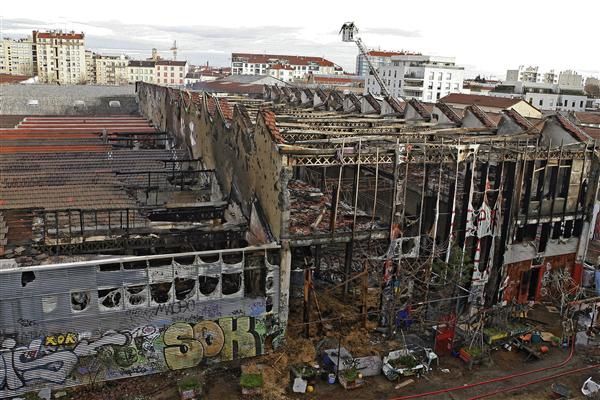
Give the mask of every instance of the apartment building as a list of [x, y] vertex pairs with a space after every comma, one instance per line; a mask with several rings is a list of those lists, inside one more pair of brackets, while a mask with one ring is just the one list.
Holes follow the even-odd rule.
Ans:
[[122, 85], [127, 84], [129, 80], [128, 71], [128, 65], [129, 61], [128, 58], [123, 55], [117, 56], [113, 56], [97, 55], [95, 58], [96, 73], [95, 80], [97, 85]]
[[186, 77], [188, 70], [188, 66], [187, 61], [165, 60], [157, 60], [155, 64], [155, 83], [166, 86], [183, 86], [185, 77]]
[[[583, 90], [583, 86], [572, 86], [579, 80], [571, 78], [562, 78], [563, 85], [550, 83], [525, 81], [511, 82], [507, 81], [498, 86], [488, 93], [492, 96], [514, 98], [521, 98], [540, 110], [545, 111], [585, 111], [588, 99]], [[565, 76], [561, 72], [560, 77]]]
[[90, 50], [85, 50], [85, 60], [86, 66], [87, 84], [96, 84], [96, 60], [97, 54]]
[[506, 75], [506, 82], [520, 82], [552, 84], [575, 89], [579, 89], [583, 87], [583, 76], [575, 71], [569, 70], [562, 71], [558, 73], [553, 69], [545, 71], [541, 70], [539, 66], [526, 66], [521, 65], [516, 69], [507, 70]]
[[[415, 98], [419, 100], [429, 102], [436, 101], [451, 93], [456, 93], [462, 91], [464, 68], [456, 65], [454, 57], [444, 57], [420, 55], [400, 55], [391, 57], [391, 63], [380, 66], [378, 72], [393, 97]], [[374, 76], [368, 73], [365, 77], [365, 93], [380, 94], [381, 89]]]
[[[343, 74], [343, 68], [322, 57], [263, 54], [239, 53], [232, 53], [232, 61], [231, 66], [233, 75], [271, 75], [270, 69], [291, 69], [293, 79], [303, 78], [308, 74], [322, 75]], [[275, 75], [279, 75], [278, 71]]]
[[69, 84], [81, 84], [87, 82], [87, 72], [84, 40], [86, 36], [82, 33], [55, 31], [49, 31], [45, 32], [33, 31], [33, 48], [32, 52], [35, 71], [39, 78], [39, 82], [46, 83]]
[[294, 80], [294, 70], [292, 66], [285, 64], [277, 64], [271, 66], [268, 70], [270, 76], [281, 80], [286, 82], [290, 82]]
[[128, 82], [133, 83], [141, 81], [141, 82], [154, 83], [155, 77], [155, 73], [156, 61], [146, 61], [130, 60], [128, 64]]
[[[367, 54], [369, 59], [375, 68], [377, 69], [384, 65], [391, 64], [391, 57], [395, 56], [410, 55], [422, 55], [418, 53], [403, 51], [392, 51], [370, 50]], [[369, 74], [369, 67], [365, 56], [360, 52], [358, 53], [356, 60], [356, 74], [361, 76], [365, 76]]]
[[33, 43], [31, 38], [21, 39], [16, 40], [5, 38], [0, 41], [0, 73], [16, 75], [31, 76], [34, 74], [33, 56]]

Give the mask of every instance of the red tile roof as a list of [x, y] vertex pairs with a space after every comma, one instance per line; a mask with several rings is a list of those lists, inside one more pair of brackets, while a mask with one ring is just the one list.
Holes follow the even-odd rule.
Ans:
[[524, 130], [527, 131], [533, 128], [535, 126], [531, 122], [522, 116], [518, 112], [513, 109], [509, 109], [504, 112], [507, 116], [508, 117], [510, 118]]
[[21, 75], [16, 75], [6, 74], [2, 73], [1, 75], [0, 73], [0, 85], [3, 84], [14, 84], [19, 83], [25, 81], [30, 78], [29, 76]]
[[60, 39], [84, 39], [84, 33], [64, 32], [57, 31], [55, 32], [45, 32], [33, 31], [34, 38], [46, 38], [55, 39], [53, 38]]
[[362, 82], [362, 80], [358, 80], [354, 77], [350, 78], [351, 77], [331, 77], [325, 76], [313, 75], [313, 79], [315, 83], [326, 84], [339, 84], [358, 83]]
[[401, 114], [404, 112], [406, 104], [405, 102], [401, 102], [396, 99], [392, 97], [386, 97], [385, 99], [386, 101], [392, 108], [395, 112]]
[[332, 62], [322, 57], [304, 56], [283, 55], [265, 54], [239, 53], [232, 53], [232, 60], [241, 59], [248, 63], [259, 63], [263, 64], [278, 63], [286, 63], [292, 65], [307, 65], [314, 63], [324, 67], [332, 67], [336, 65]]
[[381, 111], [381, 105], [377, 99], [370, 93], [364, 96], [364, 97], [374, 110], [378, 113], [382, 112]]
[[232, 120], [233, 116], [233, 109], [230, 103], [225, 99], [219, 99], [219, 106], [223, 115], [223, 117], [227, 120]]
[[489, 114], [480, 109], [477, 105], [470, 105], [465, 109], [471, 111], [474, 116], [486, 127], [491, 128], [496, 128], [499, 120], [500, 119], [496, 120], [492, 119]]
[[285, 141], [278, 128], [276, 124], [276, 117], [275, 113], [271, 110], [262, 108], [260, 111], [261, 116], [273, 139], [277, 143], [284, 143]]
[[451, 104], [476, 105], [479, 106], [503, 109], [507, 109], [524, 100], [517, 98], [508, 98], [491, 96], [455, 93], [452, 93], [440, 99], [440, 102]]
[[585, 132], [570, 121], [570, 120], [559, 113], [554, 116], [556, 121], [560, 124], [562, 128], [570, 134], [576, 139], [582, 142], [587, 142], [590, 138]]
[[444, 103], [440, 102], [439, 102], [434, 105], [445, 115], [445, 116], [453, 122], [459, 124], [460, 124], [462, 119], [453, 108]]
[[575, 117], [577, 121], [581, 124], [598, 125], [600, 125], [600, 112], [575, 112]]
[[417, 99], [413, 98], [408, 101], [408, 105], [412, 106], [415, 110], [423, 119], [428, 120], [431, 118], [431, 113], [427, 109], [424, 104]]
[[600, 128], [590, 127], [582, 127], [582, 130], [593, 139], [596, 140], [600, 140]]
[[277, 64], [272, 65], [268, 68], [270, 69], [279, 70], [294, 70], [290, 65], [286, 64], [277, 63]]

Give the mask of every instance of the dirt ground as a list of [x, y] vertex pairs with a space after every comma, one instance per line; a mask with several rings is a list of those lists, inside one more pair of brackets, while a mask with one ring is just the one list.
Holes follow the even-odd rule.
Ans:
[[[570, 352], [569, 348], [550, 347], [550, 352], [540, 360], [526, 362], [526, 355], [520, 352], [501, 349], [491, 352], [491, 365], [474, 366], [471, 371], [460, 359], [447, 356], [440, 358], [439, 367], [419, 378], [414, 378], [414, 383], [400, 389], [394, 389], [398, 382], [390, 382], [383, 375], [365, 378], [366, 386], [350, 391], [343, 389], [338, 383], [331, 385], [324, 381], [317, 381], [314, 392], [309, 394], [291, 394], [289, 380], [289, 366], [301, 362], [314, 362], [317, 355], [315, 348], [321, 339], [313, 328], [314, 340], [303, 339], [300, 334], [302, 328], [291, 323], [286, 347], [275, 353], [245, 361], [241, 364], [232, 363], [210, 371], [200, 367], [179, 371], [107, 383], [92, 392], [80, 388], [70, 393], [70, 399], [103, 400], [165, 400], [178, 399], [176, 384], [183, 376], [201, 376], [206, 385], [203, 399], [229, 400], [254, 398], [242, 396], [239, 381], [241, 369], [262, 367], [265, 384], [262, 397], [253, 397], [269, 400], [294, 399], [325, 399], [338, 400], [397, 399], [410, 395], [457, 387], [515, 374], [536, 370], [540, 371], [511, 379], [419, 398], [461, 400], [474, 399], [494, 391], [522, 385], [522, 389], [485, 397], [496, 399], [554, 399], [551, 387], [555, 382], [571, 389], [571, 399], [584, 398], [579, 389], [588, 376], [600, 383], [600, 371], [598, 367], [528, 385], [532, 381], [592, 365], [600, 360], [590, 360], [589, 352], [576, 351], [572, 359], [560, 367], [546, 370], [541, 369], [557, 365], [567, 359]], [[401, 338], [383, 340], [380, 334], [373, 333], [374, 323], [365, 330], [355, 323], [346, 328], [342, 344], [355, 356], [374, 354], [384, 354], [388, 350], [401, 347]], [[560, 334], [557, 315], [550, 313], [543, 307], [539, 307], [528, 315], [545, 330]], [[343, 303], [336, 304], [336, 299], [323, 299], [324, 303], [337, 314], [345, 312]], [[298, 321], [301, 316], [292, 314], [289, 321]], [[290, 307], [298, 314], [301, 307]], [[331, 336], [333, 332], [325, 332]]]

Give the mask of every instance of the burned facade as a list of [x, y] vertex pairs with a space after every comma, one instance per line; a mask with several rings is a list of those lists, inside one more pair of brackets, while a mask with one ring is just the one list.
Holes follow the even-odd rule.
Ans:
[[0, 346], [0, 398], [7, 398], [47, 386], [68, 386], [172, 370], [263, 354], [282, 342], [285, 332], [285, 320], [280, 321], [279, 310], [288, 310], [281, 289], [281, 258], [279, 245], [262, 232], [269, 231], [262, 221], [254, 221], [252, 230], [237, 204], [222, 193], [214, 170], [207, 170], [183, 148], [175, 149], [166, 131], [158, 131], [140, 116], [85, 117], [22, 117], [16, 127], [0, 129], [0, 239]]
[[[292, 270], [311, 268], [317, 277], [342, 286], [345, 294], [356, 293], [364, 283], [358, 278], [368, 273], [368, 285], [382, 291], [378, 314], [381, 325], [390, 323], [398, 309], [410, 308], [415, 319], [442, 318], [432, 300], [452, 278], [458, 287], [452, 294], [457, 300], [453, 312], [488, 305], [540, 301], [549, 294], [544, 285], [549, 271], [563, 269], [578, 283], [590, 233], [598, 170], [594, 139], [567, 126], [558, 134], [554, 124], [561, 124], [560, 116], [544, 118], [523, 117], [514, 110], [487, 112], [474, 105], [466, 110], [443, 103], [427, 104], [412, 100], [406, 104], [369, 95], [363, 97], [331, 91], [265, 86], [263, 102], [237, 97], [173, 91], [144, 84], [138, 88], [142, 112], [157, 125], [172, 131], [179, 142], [205, 161], [205, 167], [228, 172], [221, 178], [232, 193], [258, 202], [246, 205], [244, 213], [257, 214], [262, 210], [275, 238], [290, 252]], [[358, 302], [357, 309], [367, 312]]]
[[[511, 110], [492, 113], [475, 106], [463, 110], [447, 104], [401, 103], [397, 100], [312, 89], [265, 87], [262, 99], [184, 91], [138, 82], [139, 117], [28, 117], [15, 128], [0, 129], [2, 144], [0, 196], [0, 298], [1, 342], [0, 397], [13, 396], [44, 385], [66, 386], [89, 382], [93, 379], [111, 379], [203, 365], [262, 354], [283, 343], [287, 327], [300, 324], [309, 336], [314, 322], [306, 311], [302, 321], [288, 321], [292, 274], [303, 280], [305, 300], [311, 296], [313, 278], [351, 304], [360, 318], [376, 319], [381, 328], [390, 330], [408, 316], [417, 324], [451, 320], [488, 305], [541, 301], [549, 294], [544, 285], [549, 271], [564, 270], [578, 282], [595, 217], [598, 174], [597, 150], [590, 137], [562, 117], [526, 118]], [[377, 298], [375, 307], [366, 300], [369, 293]]]

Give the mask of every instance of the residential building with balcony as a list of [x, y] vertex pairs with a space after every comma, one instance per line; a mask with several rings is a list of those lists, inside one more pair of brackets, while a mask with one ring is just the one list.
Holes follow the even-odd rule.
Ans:
[[87, 49], [89, 50], [85, 50], [85, 61], [86, 65], [87, 83], [90, 84], [96, 84], [96, 60], [97, 54], [91, 50]]
[[[499, 97], [518, 98], [523, 99], [540, 110], [553, 112], [558, 111], [585, 111], [588, 99], [584, 92], [582, 85], [576, 86], [579, 79], [569, 72], [572, 72], [566, 70], [567, 74], [561, 74], [563, 85], [550, 83], [525, 81], [513, 82], [506, 81], [496, 87], [493, 91], [489, 92], [490, 95]], [[570, 76], [565, 79], [565, 75]]]
[[[463, 87], [464, 68], [456, 65], [454, 57], [446, 57], [415, 55], [391, 56], [391, 63], [382, 65], [378, 70], [380, 76], [392, 96], [396, 97], [413, 98], [427, 102], [434, 102], [451, 93], [456, 93], [461, 91]], [[381, 89], [374, 76], [368, 73], [365, 77], [365, 93], [380, 94]]]
[[506, 75], [506, 82], [509, 83], [521, 82], [530, 83], [539, 83], [553, 85], [558, 85], [562, 87], [579, 90], [583, 88], [583, 76], [572, 70], [567, 70], [557, 73], [553, 68], [547, 71], [543, 71], [537, 66], [526, 66], [521, 65], [516, 69], [507, 70]]
[[32, 57], [35, 70], [34, 73], [37, 74], [41, 83], [72, 84], [82, 84], [87, 82], [87, 72], [84, 40], [85, 36], [83, 33], [52, 31], [45, 32], [33, 31], [33, 42]]
[[292, 66], [285, 64], [276, 64], [271, 66], [268, 70], [268, 75], [286, 82], [290, 82], [294, 80], [294, 70]]
[[5, 38], [0, 41], [0, 73], [25, 76], [31, 76], [34, 74], [33, 55], [33, 43], [31, 38], [21, 39], [16, 40]]
[[[311, 73], [315, 75], [324, 75], [343, 74], [343, 68], [326, 59], [321, 57], [280, 55], [241, 53], [232, 53], [232, 61], [231, 66], [233, 75], [271, 75], [269, 71], [271, 68], [291, 70], [293, 79], [300, 79]], [[273, 72], [277, 75], [287, 75], [287, 73]]]
[[188, 65], [187, 61], [165, 60], [157, 60], [155, 64], [155, 81], [154, 83], [165, 86], [184, 86], [184, 80], [188, 71]]
[[101, 85], [123, 85], [127, 84], [129, 80], [128, 73], [128, 65], [129, 61], [127, 57], [123, 55], [117, 56], [111, 56], [97, 55], [95, 59], [96, 71], [96, 84]]
[[[404, 51], [390, 51], [374, 50], [370, 50], [367, 54], [369, 59], [375, 68], [377, 69], [384, 65], [391, 64], [391, 57], [395, 56], [410, 55], [422, 55], [419, 53]], [[361, 76], [365, 76], [369, 74], [369, 67], [365, 56], [364, 56], [360, 51], [356, 59], [356, 74]]]
[[155, 67], [156, 61], [146, 61], [130, 60], [127, 67], [128, 71], [128, 82], [131, 83], [140, 82], [154, 83], [155, 78], [156, 74]]

